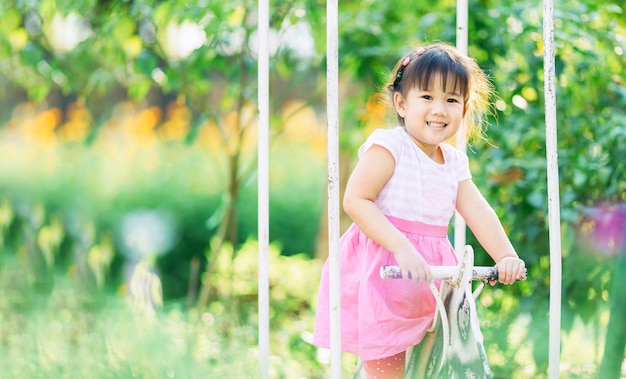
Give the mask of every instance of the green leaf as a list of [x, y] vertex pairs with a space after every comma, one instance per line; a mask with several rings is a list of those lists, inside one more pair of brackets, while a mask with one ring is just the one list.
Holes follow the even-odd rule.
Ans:
[[152, 51], [145, 49], [143, 49], [135, 60], [136, 67], [138, 72], [150, 78], [154, 69], [158, 67], [158, 59]]
[[152, 87], [152, 82], [148, 80], [142, 80], [131, 84], [128, 88], [128, 95], [133, 99], [140, 100], [144, 98], [148, 93]]
[[0, 35], [8, 35], [20, 26], [22, 18], [21, 14], [14, 8], [9, 8], [0, 13]]
[[48, 95], [51, 89], [51, 85], [48, 83], [39, 83], [32, 86], [27, 90], [28, 98], [36, 102], [40, 102], [44, 100]]
[[116, 21], [113, 30], [113, 37], [120, 42], [122, 42], [126, 39], [135, 34], [136, 28], [136, 23], [132, 18], [128, 17], [122, 17]]

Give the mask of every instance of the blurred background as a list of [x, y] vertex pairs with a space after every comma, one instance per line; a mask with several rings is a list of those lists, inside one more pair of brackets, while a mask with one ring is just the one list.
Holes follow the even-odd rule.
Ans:
[[[257, 376], [257, 187], [256, 180], [257, 64], [257, 2], [245, 0], [4, 0], [0, 6], [0, 368], [0, 378], [253, 378]], [[626, 6], [623, 1], [566, 0], [555, 4], [555, 30], [563, 275], [561, 372], [563, 378], [625, 378], [624, 345], [626, 338], [626, 225]], [[478, 299], [478, 309], [494, 378], [547, 378], [549, 270], [543, 81], [542, 4], [480, 0], [469, 1], [469, 53], [492, 78], [497, 89], [487, 140], [477, 142], [468, 151], [475, 182], [496, 210], [529, 270], [529, 280], [518, 285], [487, 288]], [[320, 268], [327, 254], [326, 227], [325, 2], [317, 0], [276, 0], [271, 2], [270, 194], [271, 378], [325, 378], [328, 371], [328, 354], [310, 345]], [[373, 129], [394, 125], [379, 93], [394, 62], [411, 47], [433, 41], [456, 42], [456, 2], [445, 0], [437, 2], [340, 0], [340, 178], [344, 185], [356, 158], [356, 149]], [[467, 241], [475, 247], [478, 265], [493, 264], [470, 233]], [[354, 368], [355, 358], [345, 355], [346, 378]], [[342, 214], [342, 230], [351, 222]]]

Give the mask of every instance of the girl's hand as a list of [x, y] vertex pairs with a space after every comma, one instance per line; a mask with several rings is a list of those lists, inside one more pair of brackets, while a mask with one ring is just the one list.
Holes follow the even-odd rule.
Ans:
[[514, 257], [505, 257], [500, 260], [496, 265], [498, 269], [499, 282], [503, 284], [513, 284], [517, 280], [523, 280], [525, 276], [525, 265], [524, 261], [518, 258]]
[[409, 279], [415, 282], [423, 282], [421, 281], [430, 282], [432, 279], [432, 274], [429, 266], [422, 256], [414, 249], [404, 249], [396, 252], [394, 254], [402, 273], [402, 277], [405, 279]]

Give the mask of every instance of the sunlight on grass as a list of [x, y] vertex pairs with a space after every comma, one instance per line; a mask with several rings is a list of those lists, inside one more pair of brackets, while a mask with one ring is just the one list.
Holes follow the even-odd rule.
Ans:
[[[124, 291], [112, 294], [92, 290], [82, 284], [76, 276], [53, 275], [49, 291], [34, 289], [28, 277], [18, 274], [27, 272], [19, 257], [11, 256], [7, 250], [0, 251], [0, 286], [3, 296], [0, 300], [0, 365], [2, 378], [158, 378], [256, 378], [258, 371], [257, 331], [256, 298], [256, 243], [250, 241], [237, 255], [232, 266], [224, 263], [216, 272], [214, 280], [222, 284], [228, 283], [228, 278], [239, 278], [236, 285], [223, 287], [219, 300], [212, 301], [202, 313], [177, 301], [167, 301], [161, 306], [156, 303], [152, 312], [145, 307], [136, 307], [131, 293]], [[304, 378], [322, 378], [322, 365], [315, 360], [316, 349], [302, 337], [311, 332], [313, 317], [310, 302], [315, 293], [321, 262], [298, 256], [285, 257], [273, 246], [271, 250], [272, 316], [271, 336], [272, 349], [271, 362], [272, 378], [290, 378], [292, 374]]]

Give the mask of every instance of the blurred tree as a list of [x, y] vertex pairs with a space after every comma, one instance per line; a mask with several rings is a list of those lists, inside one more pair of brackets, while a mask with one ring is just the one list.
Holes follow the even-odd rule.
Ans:
[[[85, 142], [91, 143], [97, 139], [103, 125], [111, 120], [121, 99], [128, 98], [146, 108], [155, 103], [165, 109], [171, 104], [188, 113], [189, 128], [183, 137], [190, 144], [202, 135], [217, 152], [221, 152], [222, 176], [214, 179], [224, 184], [222, 202], [207, 222], [220, 242], [208, 255], [204, 276], [209, 277], [223, 240], [237, 245], [248, 237], [239, 237], [237, 216], [241, 187], [255, 177], [254, 134], [256, 128], [256, 1], [231, 2], [128, 0], [106, 0], [77, 2], [44, 0], [26, 3], [18, 0], [1, 4], [3, 27], [0, 34], [0, 69], [7, 84], [37, 103], [45, 102], [64, 108], [75, 101], [88, 109], [94, 119]], [[285, 0], [274, 4], [271, 23], [272, 67], [272, 132], [275, 137], [282, 131], [278, 109], [288, 100], [296, 98], [306, 99], [303, 106], [320, 101], [322, 93], [317, 84], [317, 75], [322, 57], [311, 35], [311, 22], [321, 23], [321, 15], [307, 10], [316, 9], [317, 1]], [[201, 307], [205, 305], [210, 291], [209, 281], [205, 279], [199, 302]]]
[[[569, 332], [577, 316], [587, 323], [594, 323], [606, 308], [606, 299], [601, 295], [609, 290], [609, 280], [615, 260], [591, 254], [576, 241], [576, 233], [587, 206], [602, 202], [622, 202], [626, 193], [625, 168], [620, 156], [625, 155], [626, 95], [624, 88], [624, 41], [626, 22], [621, 8], [615, 4], [599, 4], [589, 1], [571, 1], [557, 5], [555, 25], [558, 123], [561, 214], [563, 225], [563, 330]], [[474, 57], [486, 59], [498, 89], [498, 127], [491, 128], [489, 133], [493, 146], [487, 146], [474, 156], [476, 179], [496, 207], [520, 253], [530, 266], [530, 281], [518, 289], [532, 296], [523, 296], [521, 309], [532, 310], [531, 336], [536, 350], [534, 356], [541, 373], [547, 365], [547, 355], [544, 350], [546, 334], [542, 332], [547, 322], [549, 291], [549, 265], [547, 246], [547, 199], [544, 132], [541, 9], [488, 2], [481, 12], [474, 13], [469, 19], [477, 23], [475, 38], [469, 38], [477, 44], [469, 51]]]
[[622, 251], [618, 260], [618, 263], [613, 276], [613, 285], [611, 295], [611, 307], [610, 320], [607, 329], [605, 349], [598, 373], [598, 378], [617, 379], [622, 377], [622, 367], [624, 360], [626, 344], [626, 323], [623, 322], [626, 318], [626, 289], [620, 281], [626, 276], [626, 254]]

